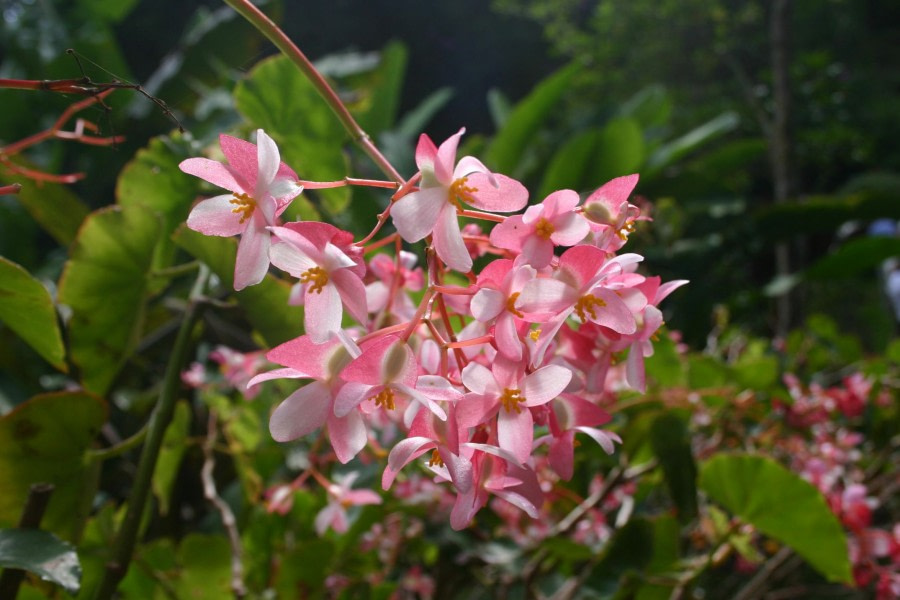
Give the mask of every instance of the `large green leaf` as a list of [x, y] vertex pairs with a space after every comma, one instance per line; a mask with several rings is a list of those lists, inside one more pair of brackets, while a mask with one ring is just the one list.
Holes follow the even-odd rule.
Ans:
[[[341, 147], [348, 137], [343, 127], [313, 86], [287, 58], [279, 56], [259, 62], [246, 78], [238, 84], [234, 92], [236, 107], [254, 126], [264, 129], [279, 145], [282, 159], [296, 171], [301, 179], [324, 181], [342, 179], [347, 175], [347, 162]], [[350, 196], [349, 188], [337, 188], [319, 193], [324, 208], [332, 215], [338, 214], [345, 208]]]
[[86, 205], [64, 185], [42, 182], [40, 185], [32, 180], [21, 176], [2, 176], [0, 183], [20, 183], [22, 188], [16, 197], [38, 224], [61, 245], [69, 245], [74, 239], [80, 225], [90, 211]]
[[45, 580], [59, 585], [72, 594], [77, 593], [80, 587], [81, 567], [74, 547], [48, 532], [34, 529], [0, 529], [0, 567], [26, 570], [36, 574]]
[[513, 173], [530, 141], [547, 118], [556, 112], [561, 99], [568, 88], [572, 78], [580, 68], [579, 64], [573, 63], [558, 71], [543, 81], [525, 98], [515, 105], [502, 130], [499, 131], [486, 150], [485, 161], [489, 167], [503, 173]]
[[[270, 345], [276, 345], [298, 336], [302, 333], [303, 312], [301, 307], [287, 305], [291, 286], [268, 274], [261, 283], [234, 293], [237, 300], [246, 311], [248, 319]], [[206, 236], [183, 227], [176, 232], [174, 238], [176, 243], [205, 264], [222, 280], [224, 286], [233, 288], [233, 276], [237, 245], [234, 239]]]
[[704, 462], [701, 467], [699, 485], [712, 499], [765, 534], [789, 546], [829, 580], [852, 583], [851, 566], [849, 561], [846, 536], [838, 520], [829, 508], [824, 497], [815, 487], [770, 458], [744, 454], [719, 454]]
[[869, 237], [850, 240], [830, 255], [819, 260], [806, 271], [807, 278], [816, 279], [831, 280], [835, 278], [845, 278], [874, 272], [883, 261], [896, 256], [900, 256], [900, 239], [888, 237]]
[[91, 499], [89, 468], [85, 461], [85, 454], [106, 418], [106, 405], [100, 398], [84, 393], [55, 393], [36, 396], [28, 400], [0, 419], [0, 526], [8, 526], [17, 522], [28, 495], [30, 486], [37, 483], [52, 483], [55, 488], [42, 523], [43, 527], [67, 537], [71, 535], [78, 514]]
[[53, 302], [48, 291], [22, 267], [0, 256], [0, 319], [54, 367], [63, 371], [68, 370], [64, 361], [65, 352]]
[[645, 154], [643, 134], [639, 124], [635, 119], [621, 118], [610, 121], [600, 132], [594, 152], [593, 169], [590, 174], [594, 180], [591, 185], [597, 187], [616, 177], [632, 174], [638, 171], [645, 159]]
[[654, 173], [658, 171], [713, 140], [735, 129], [741, 123], [738, 115], [731, 111], [727, 111], [674, 140], [659, 147], [647, 160], [647, 167], [648, 173]]
[[595, 154], [600, 134], [597, 130], [589, 130], [573, 137], [560, 148], [551, 159], [544, 173], [537, 198], [540, 199], [544, 198], [554, 191], [562, 189], [579, 189], [585, 177], [588, 165]]
[[360, 91], [364, 95], [363, 102], [365, 109], [359, 116], [358, 121], [368, 134], [375, 136], [392, 127], [396, 123], [408, 58], [408, 51], [402, 43], [394, 41], [390, 43], [382, 50], [380, 63], [367, 80], [367, 84]]
[[59, 300], [73, 309], [69, 325], [71, 360], [80, 367], [84, 388], [99, 394], [105, 394], [118, 371], [134, 350], [142, 327], [145, 301], [150, 281], [148, 277], [160, 233], [159, 221], [155, 214], [139, 206], [105, 208], [92, 214], [85, 222], [73, 247], [60, 283]]

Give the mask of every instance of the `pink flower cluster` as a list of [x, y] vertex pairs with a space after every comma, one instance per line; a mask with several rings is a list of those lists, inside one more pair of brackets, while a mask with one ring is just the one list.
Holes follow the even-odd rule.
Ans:
[[[645, 389], [644, 358], [653, 353], [652, 340], [664, 321], [658, 303], [686, 281], [663, 282], [636, 272], [641, 255], [618, 253], [641, 214], [628, 200], [638, 175], [616, 178], [590, 195], [582, 206], [577, 192], [563, 189], [528, 207], [528, 190], [514, 179], [491, 172], [474, 157], [455, 158], [463, 129], [438, 146], [422, 134], [416, 151], [417, 175], [398, 189], [372, 233], [356, 242], [352, 234], [321, 222], [279, 223], [279, 216], [302, 188], [327, 185], [298, 181], [270, 138], [260, 129], [255, 145], [222, 135], [220, 144], [229, 164], [201, 158], [186, 159], [180, 168], [232, 192], [199, 203], [188, 217], [188, 226], [208, 235], [241, 235], [235, 272], [236, 289], [261, 281], [271, 264], [297, 279], [293, 301], [304, 304], [305, 335], [272, 349], [265, 357], [283, 367], [250, 379], [249, 387], [271, 379], [294, 378], [306, 382], [276, 407], [271, 416], [270, 431], [275, 440], [288, 442], [325, 428], [337, 460], [346, 464], [383, 432], [392, 445], [382, 479], [384, 489], [390, 488], [404, 467], [415, 461], [456, 492], [449, 522], [456, 529], [465, 527], [493, 495], [537, 518], [545, 497], [535, 465], [539, 455], [559, 479], [571, 478], [576, 434], [587, 435], [612, 454], [617, 435], [599, 428], [611, 419], [597, 404], [607, 387], [609, 366], [624, 359], [626, 384], [637, 390]], [[417, 257], [402, 246], [424, 241], [424, 271], [416, 267]], [[390, 216], [397, 233], [372, 241]], [[460, 217], [494, 225], [487, 235], [475, 222], [460, 227]]]

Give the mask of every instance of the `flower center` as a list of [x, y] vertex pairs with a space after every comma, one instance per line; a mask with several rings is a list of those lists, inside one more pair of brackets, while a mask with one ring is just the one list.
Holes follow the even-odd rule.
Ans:
[[466, 186], [468, 177], [462, 177], [453, 181], [448, 190], [448, 200], [456, 206], [461, 209], [460, 202], [465, 202], [469, 204], [473, 204], [473, 198], [472, 194], [478, 191], [477, 188]]
[[538, 237], [544, 240], [548, 240], [555, 231], [553, 224], [547, 219], [542, 217], [541, 217], [538, 221], [535, 226], [535, 232]]
[[590, 315], [590, 319], [596, 319], [596, 315], [594, 307], [603, 307], [607, 305], [602, 299], [598, 298], [591, 294], [581, 297], [576, 303], [574, 309], [578, 317], [582, 323], [586, 322], [587, 318], [586, 314]]
[[529, 337], [533, 340], [531, 341], [537, 342], [539, 338], [541, 333], [541, 329], [537, 329], [533, 330], [529, 333]]
[[515, 308], [515, 303], [517, 299], [520, 295], [520, 292], [515, 292], [508, 297], [506, 304], [506, 310], [507, 310], [519, 318], [523, 318], [525, 316], [522, 312]]
[[306, 293], [321, 293], [324, 287], [328, 282], [329, 280], [327, 272], [319, 266], [315, 266], [302, 273], [299, 278], [302, 283], [311, 283], [314, 285], [309, 286]]
[[635, 228], [635, 221], [631, 219], [626, 220], [625, 224], [618, 230], [617, 235], [622, 241], [626, 241], [629, 234], [634, 232]]
[[385, 387], [380, 393], [370, 398], [370, 399], [374, 400], [376, 406], [382, 406], [387, 410], [393, 410], [395, 407], [393, 390], [389, 387]]
[[241, 214], [240, 222], [242, 224], [251, 217], [256, 207], [256, 201], [246, 193], [233, 193], [234, 198], [229, 203], [236, 206], [231, 211], [236, 214]]
[[519, 404], [527, 400], [521, 394], [520, 390], [516, 389], [505, 388], [500, 399], [504, 409], [509, 413], [513, 412], [520, 413], [521, 411]]
[[438, 449], [434, 449], [431, 455], [430, 459], [428, 463], [429, 466], [437, 466], [441, 467], [444, 466], [444, 463], [440, 456]]

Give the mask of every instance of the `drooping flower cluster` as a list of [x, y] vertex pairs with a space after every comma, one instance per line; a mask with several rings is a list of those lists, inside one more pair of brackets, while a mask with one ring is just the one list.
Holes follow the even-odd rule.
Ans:
[[[438, 146], [422, 134], [416, 152], [418, 186], [401, 185], [374, 231], [357, 243], [350, 233], [320, 222], [279, 223], [279, 216], [304, 186], [281, 160], [274, 142], [260, 129], [256, 146], [224, 135], [220, 141], [229, 164], [195, 157], [182, 163], [182, 169], [232, 192], [198, 203], [188, 219], [188, 227], [213, 236], [242, 234], [235, 273], [236, 289], [261, 281], [271, 264], [297, 279], [292, 301], [304, 304], [305, 335], [269, 350], [267, 359], [283, 367], [252, 378], [250, 388], [270, 379], [291, 378], [306, 382], [276, 407], [269, 428], [275, 440], [287, 442], [324, 429], [339, 462], [348, 463], [384, 430], [395, 432], [377, 444], [391, 444], [381, 484], [387, 490], [413, 461], [456, 491], [450, 519], [453, 528], [464, 528], [493, 495], [536, 517], [545, 499], [540, 480], [547, 469], [563, 480], [572, 477], [575, 435], [585, 434], [611, 454], [619, 437], [600, 428], [611, 419], [597, 401], [607, 389], [609, 366], [624, 359], [626, 384], [639, 391], [645, 388], [643, 360], [653, 352], [651, 340], [664, 322], [658, 304], [685, 281], [663, 282], [636, 272], [642, 256], [618, 253], [641, 214], [628, 200], [638, 180], [636, 174], [612, 180], [592, 194], [583, 207], [575, 190], [560, 190], [529, 206], [526, 187], [513, 179], [490, 171], [474, 157], [455, 158], [463, 129]], [[390, 215], [397, 232], [370, 243]], [[424, 265], [401, 244], [424, 242]], [[482, 221], [460, 226], [460, 218]], [[380, 250], [394, 246], [393, 255]]]

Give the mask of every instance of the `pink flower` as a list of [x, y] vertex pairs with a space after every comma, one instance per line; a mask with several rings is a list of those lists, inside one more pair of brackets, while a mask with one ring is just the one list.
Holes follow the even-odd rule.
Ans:
[[472, 298], [470, 307], [473, 318], [487, 325], [494, 324], [494, 338], [498, 352], [507, 358], [517, 361], [522, 359], [522, 343], [518, 330], [518, 324], [526, 315], [519, 310], [516, 303], [524, 285], [536, 276], [535, 270], [527, 265], [513, 266], [512, 260], [498, 259], [486, 266], [478, 276], [477, 285], [481, 288]]
[[336, 478], [337, 483], [329, 485], [327, 489], [329, 496], [328, 504], [316, 515], [314, 525], [317, 532], [321, 537], [329, 527], [338, 533], [345, 533], [348, 529], [349, 523], [346, 509], [351, 506], [356, 506], [376, 504], [381, 504], [382, 500], [380, 496], [371, 490], [355, 490], [349, 489], [358, 477], [358, 472], [353, 472], [345, 476]]
[[273, 439], [280, 442], [287, 442], [309, 434], [327, 424], [331, 444], [339, 461], [345, 463], [354, 457], [367, 443], [366, 427], [359, 411], [354, 410], [341, 417], [336, 416], [334, 410], [334, 399], [345, 383], [340, 375], [345, 366], [361, 352], [354, 343], [334, 338], [322, 344], [316, 344], [306, 335], [277, 346], [266, 354], [269, 361], [288, 367], [256, 376], [249, 382], [248, 387], [268, 380], [282, 378], [306, 378], [314, 381], [298, 389], [277, 406], [270, 417], [269, 428]]
[[[410, 320], [414, 315], [416, 308], [409, 296], [408, 291], [420, 291], [424, 284], [424, 276], [421, 268], [415, 268], [417, 256], [411, 252], [401, 251], [397, 260], [386, 254], [380, 253], [372, 257], [369, 262], [369, 271], [378, 279], [366, 286], [366, 296], [369, 313], [375, 313], [389, 309], [392, 314], [403, 320]], [[397, 287], [393, 289], [395, 278], [397, 278]], [[390, 296], [392, 289], [395, 296]]]
[[558, 365], [547, 365], [525, 376], [523, 365], [498, 357], [493, 364], [491, 370], [476, 362], [471, 362], [462, 370], [462, 382], [471, 393], [465, 397], [459, 410], [468, 410], [476, 423], [485, 421], [497, 414], [497, 436], [499, 447], [509, 452], [520, 462], [525, 462], [531, 454], [534, 431], [534, 422], [529, 408], [546, 404], [561, 394], [571, 380], [572, 374], [568, 368]]
[[542, 203], [531, 206], [521, 215], [513, 215], [494, 227], [490, 235], [491, 242], [498, 247], [520, 252], [523, 259], [534, 268], [541, 269], [549, 265], [554, 255], [554, 248], [558, 246], [573, 246], [583, 240], [591, 230], [586, 218], [575, 211], [580, 199], [577, 193], [571, 190], [562, 190], [550, 194]]
[[606, 183], [590, 195], [584, 204], [584, 214], [591, 222], [595, 245], [605, 250], [614, 252], [624, 245], [629, 234], [634, 231], [634, 225], [640, 216], [640, 209], [636, 206], [629, 203], [628, 199], [638, 182], [639, 175], [634, 174], [616, 178]]
[[236, 290], [261, 282], [268, 268], [270, 237], [267, 227], [276, 225], [276, 218], [303, 189], [297, 183], [297, 174], [281, 161], [276, 143], [260, 128], [257, 132], [257, 145], [226, 135], [220, 135], [220, 146], [227, 159], [227, 164], [205, 158], [193, 158], [183, 161], [179, 166], [182, 171], [226, 189], [232, 193], [203, 200], [194, 207], [187, 219], [188, 227], [203, 234], [226, 237], [241, 234], [235, 267], [234, 286]]
[[420, 137], [416, 152], [416, 162], [422, 175], [421, 185], [418, 191], [407, 194], [395, 202], [390, 209], [394, 224], [403, 239], [411, 243], [418, 242], [430, 234], [436, 254], [447, 266], [460, 272], [469, 272], [472, 267], [472, 260], [461, 235], [457, 214], [461, 201], [480, 209], [501, 212], [511, 212], [521, 209], [527, 201], [527, 190], [518, 182], [502, 175], [494, 175], [477, 159], [467, 156], [455, 163], [457, 145], [465, 130], [461, 128], [458, 133], [445, 140], [439, 148], [424, 134]]
[[314, 343], [325, 343], [341, 326], [344, 306], [359, 323], [366, 323], [367, 313], [365, 288], [359, 272], [361, 266], [333, 243], [320, 223], [295, 223], [288, 226], [270, 228], [281, 242], [272, 246], [270, 252], [272, 264], [298, 278], [305, 284], [304, 305], [304, 324], [306, 332]]
[[610, 415], [597, 406], [582, 398], [569, 394], [564, 394], [552, 402], [549, 420], [551, 434], [535, 441], [535, 445], [545, 442], [549, 443], [549, 460], [551, 466], [563, 480], [570, 480], [573, 474], [575, 434], [579, 432], [586, 434], [597, 442], [607, 454], [612, 454], [614, 450], [613, 442], [623, 442], [617, 434], [599, 429], [593, 426], [605, 424], [611, 420]]

